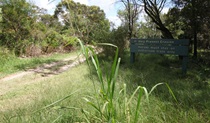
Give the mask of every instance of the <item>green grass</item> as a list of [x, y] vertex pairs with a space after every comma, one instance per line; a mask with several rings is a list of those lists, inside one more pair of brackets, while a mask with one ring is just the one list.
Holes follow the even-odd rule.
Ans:
[[44, 63], [47, 63], [56, 62], [65, 58], [71, 57], [72, 56], [76, 56], [76, 50], [75, 52], [63, 54], [61, 53], [57, 53], [45, 56], [36, 57], [30, 58], [23, 58], [17, 57], [8, 53], [4, 54], [2, 53], [0, 57], [0, 78], [1, 78], [9, 74], [14, 73], [20, 71], [24, 71], [31, 68], [34, 68]]
[[[210, 122], [210, 79], [209, 81], [210, 70], [202, 68], [209, 68], [203, 64], [196, 64], [190, 60], [187, 76], [183, 76], [180, 68], [181, 64], [178, 60], [178, 58], [173, 56], [151, 55], [146, 55], [142, 54], [137, 57], [137, 61], [133, 64], [129, 64], [129, 52], [125, 56], [126, 59], [122, 59], [123, 62], [120, 64], [119, 71], [116, 82], [116, 89], [115, 97], [121, 97], [119, 92], [123, 87], [124, 83], [126, 83], [127, 98], [131, 96], [136, 88], [140, 85], [146, 87], [149, 91], [156, 83], [167, 83], [173, 91], [178, 101], [177, 103], [169, 92], [166, 86], [158, 86], [150, 96], [149, 99], [149, 104], [144, 97], [141, 101], [139, 111], [139, 122], [146, 123], [156, 122], [159, 123], [206, 123]], [[21, 88], [20, 87], [21, 93], [14, 95], [17, 91], [6, 93], [4, 96], [8, 95], [8, 98], [1, 99], [1, 109], [0, 116], [3, 122], [20, 123], [40, 123], [38, 122], [47, 123], [55, 121], [60, 123], [75, 122], [85, 122], [84, 110], [90, 112], [89, 120], [96, 121], [94, 118], [99, 113], [82, 98], [85, 97], [91, 97], [95, 94], [93, 85], [91, 81], [95, 81], [97, 91], [99, 91], [101, 85], [98, 81], [96, 72], [89, 73], [88, 65], [82, 63], [82, 65], [75, 67], [68, 71], [59, 75], [41, 80], [39, 80], [34, 84], [29, 87], [27, 85]], [[123, 114], [120, 105], [116, 107], [116, 119], [121, 122], [125, 122], [126, 120]], [[138, 98], [136, 95], [129, 108], [129, 112], [126, 116], [134, 115], [135, 109], [138, 102]], [[36, 111], [66, 96], [76, 91], [70, 97], [52, 106], [37, 112]], [[102, 66], [109, 66], [111, 62], [100, 57], [99, 60]], [[100, 69], [106, 72], [103, 74], [110, 73], [111, 69], [103, 67]], [[122, 98], [117, 101], [113, 103], [123, 104], [124, 98]], [[95, 69], [93, 65], [91, 70]]]
[[[18, 94], [15, 96], [11, 96], [10, 99], [5, 99], [5, 101], [1, 100], [1, 106], [3, 106], [2, 110], [6, 109], [7, 110], [3, 112], [2, 111], [0, 115], [2, 119], [7, 119], [7, 120], [3, 120], [6, 122], [8, 119], [12, 122], [22, 123], [27, 122], [25, 123], [32, 122], [43, 122], [48, 123], [53, 121], [60, 113], [63, 114], [67, 113], [66, 115], [70, 116], [71, 114], [75, 116], [74, 111], [66, 109], [67, 110], [62, 110], [58, 111], [50, 108], [39, 113], [39, 112], [33, 114], [33, 111], [34, 112], [55, 101], [60, 99], [77, 90], [81, 90], [80, 91], [79, 93], [75, 94], [72, 96], [73, 100], [71, 98], [63, 102], [58, 104], [58, 105], [70, 107], [74, 107], [74, 105], [83, 107], [82, 100], [79, 96], [89, 93], [91, 93], [92, 89], [91, 87], [92, 85], [89, 78], [88, 70], [86, 65], [81, 65], [81, 66], [73, 68], [69, 71], [53, 77], [51, 78], [41, 80], [37, 80], [37, 82], [29, 86], [26, 85], [26, 86], [19, 89], [24, 91], [24, 93]], [[8, 92], [5, 96], [8, 95], [9, 97], [12, 92]], [[12, 116], [16, 116], [17, 114], [18, 116], [11, 119], [10, 119]], [[15, 102], [11, 101], [9, 100], [15, 100]], [[18, 90], [13, 90], [16, 91]]]

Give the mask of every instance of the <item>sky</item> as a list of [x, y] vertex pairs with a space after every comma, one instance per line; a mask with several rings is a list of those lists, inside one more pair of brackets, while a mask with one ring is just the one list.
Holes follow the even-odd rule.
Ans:
[[[119, 4], [117, 6], [116, 1], [118, 0], [72, 0], [76, 2], [80, 2], [82, 4], [90, 5], [94, 5], [98, 6], [102, 9], [103, 9], [106, 14], [106, 18], [108, 18], [111, 22], [115, 23], [116, 26], [119, 26], [121, 22], [119, 18], [117, 16], [117, 11], [120, 9], [122, 9]], [[42, 8], [43, 8], [47, 9], [49, 14], [53, 14], [54, 10], [56, 6], [61, 0], [54, 0], [54, 2], [49, 2], [49, 0], [27, 0], [30, 1], [36, 5]], [[168, 8], [164, 8], [162, 12], [165, 13], [168, 11]], [[143, 15], [140, 16], [143, 17]], [[144, 20], [145, 19], [141, 20], [144, 21]]]

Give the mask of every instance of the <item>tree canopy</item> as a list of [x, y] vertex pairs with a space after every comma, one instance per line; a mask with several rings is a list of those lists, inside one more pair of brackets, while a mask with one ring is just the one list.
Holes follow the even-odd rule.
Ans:
[[166, 16], [167, 16], [166, 21], [167, 25], [175, 32], [176, 32], [176, 37], [179, 38], [187, 38], [191, 40], [192, 41], [193, 49], [194, 52], [193, 53], [194, 57], [197, 57], [197, 48], [200, 48], [209, 49], [210, 43], [209, 39], [210, 23], [209, 21], [210, 17], [210, 8], [209, 10], [210, 5], [210, 1], [208, 0], [171, 0], [173, 1], [175, 6], [169, 10], [169, 11]]
[[[209, 37], [210, 29], [210, 4], [209, 0], [173, 0], [169, 1], [163, 0], [118, 0], [117, 5], [119, 2], [123, 9], [118, 10], [118, 17], [121, 19], [122, 23], [119, 27], [110, 29], [110, 25], [111, 25], [104, 12], [99, 6], [89, 6], [75, 2], [72, 0], [68, 0], [60, 1], [56, 7], [53, 15], [48, 14], [45, 9], [39, 7], [25, 0], [1, 0], [0, 3], [0, 38], [0, 45], [8, 48], [18, 54], [26, 53], [28, 49], [33, 49], [32, 46], [38, 48], [42, 53], [54, 51], [62, 47], [72, 47], [75, 43], [75, 37], [79, 38], [86, 43], [99, 42], [108, 42], [117, 44], [121, 51], [123, 51], [129, 46], [128, 40], [135, 37], [146, 38], [175, 38], [179, 39], [186, 38], [191, 40], [191, 47], [196, 58], [198, 49], [203, 49], [208, 50], [210, 47], [210, 35]], [[166, 2], [170, 2], [174, 4], [170, 6], [169, 11], [165, 14], [160, 13], [166, 6]], [[144, 22], [140, 22], [140, 14], [144, 13], [147, 13], [144, 17]]]
[[2, 14], [0, 14], [2, 18], [3, 23], [1, 25], [2, 30], [0, 44], [7, 47], [13, 51], [18, 55], [24, 54], [28, 52], [28, 50], [35, 49], [29, 52], [41, 51], [39, 52], [46, 53], [58, 50], [62, 47], [66, 49], [65, 47], [72, 47], [75, 41], [75, 37], [78, 37], [86, 43], [95, 42], [103, 42], [103, 36], [108, 32], [110, 27], [108, 19], [106, 19], [105, 14], [103, 10], [96, 6], [89, 6], [71, 1], [62, 1], [58, 4], [54, 15], [47, 14], [45, 9], [40, 8], [31, 3], [24, 0], [2, 0], [0, 3], [0, 8], [2, 8]]
[[109, 31], [109, 21], [106, 19], [104, 11], [99, 8], [100, 7], [94, 6], [87, 6], [83, 4], [77, 3], [73, 1], [62, 1], [57, 5], [56, 10], [54, 16], [57, 18], [61, 19], [61, 21], [64, 25], [65, 27], [63, 28], [70, 30], [70, 34], [71, 33], [86, 42], [90, 42], [91, 40], [95, 40], [94, 38], [96, 37], [96, 33], [99, 34], [99, 32], [103, 33], [103, 31]]

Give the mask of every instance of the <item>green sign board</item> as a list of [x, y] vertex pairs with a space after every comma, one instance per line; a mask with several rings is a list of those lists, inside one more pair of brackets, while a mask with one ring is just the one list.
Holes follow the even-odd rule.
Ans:
[[131, 39], [130, 42], [131, 61], [132, 64], [135, 60], [135, 53], [140, 53], [157, 54], [168, 54], [181, 56], [183, 60], [182, 65], [182, 70], [185, 74], [186, 73], [188, 57], [189, 44], [189, 40], [185, 39], [178, 39], [180, 40], [174, 39]]

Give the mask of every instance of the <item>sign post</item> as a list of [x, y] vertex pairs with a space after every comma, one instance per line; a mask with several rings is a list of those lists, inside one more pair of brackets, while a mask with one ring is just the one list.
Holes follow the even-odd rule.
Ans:
[[188, 54], [189, 46], [189, 40], [185, 39], [131, 39], [130, 42], [130, 54], [131, 52], [130, 58], [130, 62], [133, 63], [135, 62], [135, 53], [140, 53], [157, 54], [166, 54], [177, 55], [182, 57], [182, 71], [185, 75], [187, 71]]

